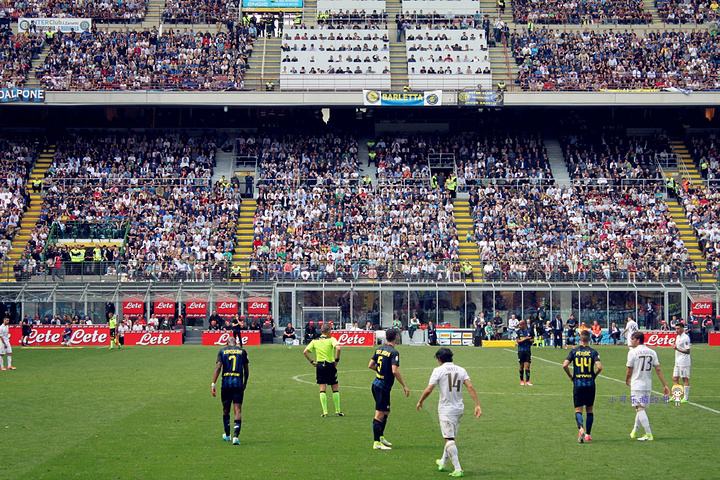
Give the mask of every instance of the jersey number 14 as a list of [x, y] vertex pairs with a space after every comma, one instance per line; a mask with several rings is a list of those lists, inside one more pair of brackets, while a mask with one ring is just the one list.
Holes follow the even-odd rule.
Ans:
[[453, 391], [453, 389], [454, 389], [459, 392], [461, 388], [462, 383], [459, 379], [457, 374], [453, 374], [449, 373], [447, 374], [448, 380], [448, 387], [449, 391]]

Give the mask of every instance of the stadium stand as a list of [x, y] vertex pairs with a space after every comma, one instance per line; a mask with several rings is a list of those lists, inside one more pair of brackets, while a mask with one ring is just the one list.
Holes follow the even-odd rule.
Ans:
[[703, 178], [707, 179], [709, 187], [716, 190], [720, 185], [718, 181], [720, 178], [720, 143], [717, 134], [712, 134], [694, 134], [688, 137], [686, 141], [690, 148], [690, 152], [698, 167]]
[[4, 12], [9, 18], [30, 17], [50, 17], [59, 18], [66, 17], [91, 18], [96, 21], [129, 22], [139, 22], [144, 18], [147, 8], [147, 0], [126, 0], [122, 1], [100, 0], [91, 0], [80, 2], [68, 2], [56, 0], [0, 0], [0, 12]]
[[513, 0], [512, 5], [514, 20], [519, 23], [552, 24], [614, 24], [629, 25], [646, 24], [652, 22], [652, 14], [643, 10], [643, 2], [639, 0], [613, 0], [608, 2], [595, 0], [583, 0], [568, 2], [559, 1]]
[[164, 22], [173, 23], [197, 23], [208, 24], [218, 22], [226, 22], [237, 17], [238, 13], [238, 9], [237, 2], [233, 2], [228, 0], [166, 0], [165, 6], [162, 16]]
[[720, 88], [720, 77], [716, 59], [720, 48], [707, 31], [681, 32], [648, 32], [644, 35], [632, 32], [563, 32], [555, 30], [540, 29], [528, 34], [514, 33], [511, 38], [512, 53], [519, 68], [516, 82], [523, 90], [579, 90], [594, 91], [606, 89], [649, 89], [654, 90], [672, 87], [695, 90], [710, 90]]
[[659, 15], [664, 22], [671, 24], [684, 24], [688, 23], [705, 24], [720, 19], [720, 5], [717, 0], [681, 0], [656, 0], [655, 4]]
[[656, 281], [675, 282], [695, 279], [698, 275], [683, 243], [679, 238], [676, 225], [669, 216], [667, 204], [655, 192], [631, 187], [612, 188], [604, 187], [555, 187], [504, 188], [490, 185], [471, 189], [469, 201], [475, 221], [475, 236], [483, 266], [485, 280], [526, 281], [625, 281], [635, 282]]
[[29, 33], [27, 34], [13, 34], [11, 29], [0, 26], [0, 87], [5, 88], [19, 87], [25, 84], [31, 68], [32, 60], [37, 57], [43, 46], [43, 39], [41, 35]]
[[109, 32], [58, 34], [51, 45], [43, 66], [37, 73], [44, 87], [50, 90], [141, 90], [152, 89], [175, 90], [239, 90], [243, 88], [243, 80], [248, 60], [253, 48], [253, 39], [247, 35], [246, 29], [237, 29], [234, 34], [168, 31], [162, 34], [153, 31]]
[[402, 8], [403, 14], [434, 15], [473, 15], [478, 13], [478, 3], [471, 0], [402, 0]]

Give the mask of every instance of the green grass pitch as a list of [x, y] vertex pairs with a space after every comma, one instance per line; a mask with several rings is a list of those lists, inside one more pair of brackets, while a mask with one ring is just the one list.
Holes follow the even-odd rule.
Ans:
[[[185, 346], [162, 348], [137, 347], [119, 351], [96, 348], [57, 350], [15, 348], [16, 371], [0, 373], [1, 443], [0, 478], [121, 479], [275, 479], [417, 479], [447, 478], [433, 467], [443, 448], [436, 415], [437, 393], [432, 394], [423, 412], [415, 412], [415, 404], [435, 364], [432, 347], [401, 347], [401, 368], [413, 392], [408, 400], [395, 388], [386, 436], [395, 446], [392, 452], [373, 451], [371, 423], [374, 406], [370, 391], [369, 348], [345, 348], [339, 370], [344, 417], [321, 418], [314, 371], [302, 357], [302, 347], [262, 346], [248, 349], [252, 371], [243, 409], [242, 446], [235, 447], [223, 442], [220, 400], [210, 396], [210, 382], [217, 349], [209, 347]], [[677, 477], [694, 480], [720, 478], [715, 452], [720, 422], [720, 349], [694, 345], [691, 400], [714, 411], [694, 406], [653, 405], [648, 409], [656, 440], [647, 444], [628, 439], [635, 414], [626, 397], [630, 393], [623, 383], [602, 378], [598, 382], [593, 445], [577, 445], [570, 384], [559, 365], [567, 351], [535, 348], [531, 374], [535, 387], [519, 387], [515, 352], [502, 349], [455, 348], [456, 363], [467, 368], [480, 395], [484, 414], [478, 421], [471, 416], [472, 402], [466, 394], [466, 410], [458, 439], [460, 459], [467, 477], [494, 479], [647, 479]], [[599, 347], [606, 376], [624, 381], [626, 347]], [[668, 381], [672, 372], [673, 350], [659, 348], [659, 355]], [[661, 384], [654, 378], [656, 392]]]

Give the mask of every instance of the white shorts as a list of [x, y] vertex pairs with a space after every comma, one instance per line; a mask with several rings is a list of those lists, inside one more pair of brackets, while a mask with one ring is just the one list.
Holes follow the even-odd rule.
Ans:
[[462, 414], [458, 415], [439, 415], [439, 420], [441, 432], [444, 438], [448, 439], [452, 439], [456, 438], [458, 432], [460, 420], [462, 418]]
[[631, 390], [631, 403], [634, 408], [638, 406], [647, 407], [651, 402], [651, 398], [652, 392], [649, 390]]
[[7, 354], [12, 354], [12, 347], [8, 341], [8, 345], [6, 348], [5, 345], [1, 340], [0, 342], [0, 355]]
[[690, 378], [691, 369], [691, 365], [685, 366], [681, 366], [675, 365], [673, 371], [673, 377], [688, 378]]

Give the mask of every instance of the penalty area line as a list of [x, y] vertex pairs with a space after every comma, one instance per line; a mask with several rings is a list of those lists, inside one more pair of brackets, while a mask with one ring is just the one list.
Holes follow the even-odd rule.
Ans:
[[[688, 401], [688, 404], [693, 406], [710, 412], [716, 414], [720, 415], [720, 411], [695, 402]], [[534, 355], [531, 358], [540, 360], [550, 364], [558, 366], [562, 366], [562, 364], [558, 362], [550, 360]], [[621, 380], [601, 374], [598, 377], [608, 380], [621, 384], [626, 386], [625, 382]], [[662, 395], [664, 393], [652, 390], [652, 393], [658, 395]], [[505, 349], [503, 350], [513, 353], [517, 353], [513, 350]]]

